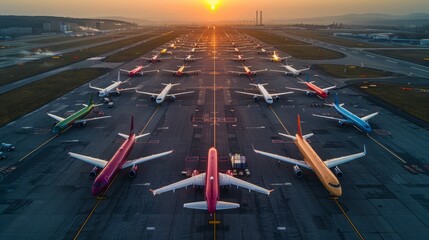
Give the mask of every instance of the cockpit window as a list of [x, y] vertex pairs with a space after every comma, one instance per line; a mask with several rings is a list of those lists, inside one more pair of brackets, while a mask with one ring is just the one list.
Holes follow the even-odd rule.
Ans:
[[334, 184], [330, 182], [327, 184], [331, 186], [331, 187], [338, 188], [340, 187], [340, 184]]

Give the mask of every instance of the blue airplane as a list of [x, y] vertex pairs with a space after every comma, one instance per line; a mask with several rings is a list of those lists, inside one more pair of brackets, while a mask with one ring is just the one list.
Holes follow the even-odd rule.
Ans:
[[338, 104], [338, 94], [336, 94], [334, 104], [325, 104], [334, 107], [335, 109], [343, 118], [339, 118], [327, 116], [322, 115], [312, 114], [313, 116], [318, 117], [334, 120], [337, 120], [340, 125], [343, 126], [346, 124], [350, 124], [355, 126], [359, 129], [365, 133], [370, 133], [371, 131], [371, 127], [368, 123], [367, 121], [378, 114], [378, 112], [373, 113], [364, 117], [360, 118], [346, 109], [342, 107], [345, 104]]

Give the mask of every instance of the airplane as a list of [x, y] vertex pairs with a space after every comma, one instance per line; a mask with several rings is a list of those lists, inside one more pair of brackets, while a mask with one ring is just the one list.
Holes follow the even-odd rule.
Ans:
[[[154, 72], [159, 72], [159, 70], [151, 70], [143, 71], [143, 69], [151, 65], [152, 64], [149, 64], [145, 66], [141, 65], [136, 66], [135, 68], [131, 70], [119, 69], [121, 72], [125, 72], [131, 77], [137, 75], [144, 75], [145, 73]], [[154, 58], [156, 56], [155, 54]]]
[[196, 60], [202, 59], [201, 57], [197, 58], [191, 57], [194, 55], [187, 55], [186, 57], [182, 58], [174, 57], [177, 59], [183, 60], [185, 62], [194, 62]]
[[205, 201], [193, 202], [184, 204], [184, 208], [187, 208], [201, 210], [207, 210], [210, 215], [216, 212], [216, 210], [221, 210], [239, 208], [241, 204], [229, 202], [220, 201], [220, 186], [236, 185], [234, 186], [245, 188], [249, 190], [269, 195], [274, 190], [268, 190], [253, 184], [234, 177], [233, 178], [232, 173], [230, 170], [225, 173], [220, 173], [218, 169], [218, 154], [215, 147], [210, 148], [208, 153], [207, 168], [205, 173], [200, 173], [196, 170], [194, 170], [191, 177], [151, 191], [155, 195], [170, 191], [174, 191], [177, 189], [190, 186], [205, 186]]
[[187, 94], [194, 93], [194, 91], [182, 92], [181, 93], [169, 94], [170, 91], [172, 87], [179, 85], [181, 85], [179, 83], [175, 84], [167, 83], [169, 84], [161, 83], [166, 87], [159, 93], [154, 93], [146, 92], [135, 90], [137, 93], [149, 95], [152, 97], [150, 98], [152, 101], [156, 101], [157, 104], [159, 104], [163, 103], [166, 97], [169, 97], [171, 101], [174, 101], [175, 100], [177, 95], [182, 95]]
[[175, 49], [179, 47], [179, 48], [181, 47], [174, 44], [176, 43], [171, 43], [171, 45], [170, 43], [168, 47], [170, 48], [174, 48]]
[[264, 57], [259, 57], [262, 59], [266, 59], [270, 60], [274, 62], [281, 62], [286, 59], [290, 58], [290, 56], [286, 57], [279, 57], [276, 52], [275, 50], [272, 55], [270, 55], [272, 56], [268, 58]]
[[248, 59], [253, 59], [253, 57], [244, 58], [243, 55], [237, 55], [236, 54], [237, 58], [230, 58], [230, 60], [234, 61], [238, 61], [243, 62], [247, 60]]
[[269, 54], [269, 50], [268, 52], [267, 49], [272, 49], [270, 48], [260, 48], [260, 50], [256, 53], [261, 54]]
[[232, 71], [228, 71], [229, 73], [233, 73], [241, 75], [245, 75], [251, 77], [249, 76], [253, 76], [255, 75], [259, 72], [267, 71], [269, 69], [265, 69], [252, 71], [249, 69], [251, 66], [247, 66], [243, 65], [244, 66], [237, 66], [240, 68], [244, 68], [244, 70], [245, 72]]
[[157, 55], [153, 55], [151, 58], [143, 57], [143, 59], [147, 60], [147, 61], [152, 63], [161, 62], [161, 60], [170, 59], [170, 57], [167, 57], [163, 58], [159, 57], [159, 54], [155, 54]]
[[336, 85], [325, 88], [322, 89], [314, 84], [313, 85], [314, 81], [309, 81], [308, 76], [307, 77], [306, 81], [300, 81], [300, 83], [303, 83], [307, 85], [308, 89], [309, 90], [305, 89], [296, 88], [286, 87], [288, 89], [306, 92], [307, 95], [315, 95], [319, 97], [323, 100], [324, 100], [328, 97], [330, 88], [331, 89], [333, 89], [337, 87]]
[[247, 51], [242, 51], [236, 47], [232, 50], [228, 50], [228, 52], [233, 53], [241, 54], [246, 52]]
[[[298, 124], [298, 128], [295, 136], [279, 133], [281, 135], [292, 139], [298, 148], [305, 161], [298, 160], [283, 156], [254, 149], [256, 153], [289, 163], [294, 165], [294, 173], [297, 177], [301, 177], [303, 174], [300, 167], [302, 167], [313, 171], [319, 179], [327, 191], [334, 197], [340, 197], [342, 194], [342, 189], [337, 177], [341, 177], [343, 173], [338, 167], [338, 165], [360, 158], [366, 155], [366, 148], [364, 144], [364, 151], [360, 153], [339, 157], [323, 161], [307, 141], [306, 139], [314, 135], [313, 133], [302, 135], [300, 118], [299, 114], [297, 118]], [[334, 168], [335, 174], [329, 169]]]
[[261, 94], [250, 93], [248, 92], [234, 91], [241, 94], [249, 95], [253, 96], [254, 101], [258, 101], [258, 97], [263, 97], [265, 101], [268, 105], [271, 105], [273, 103], [273, 99], [275, 99], [277, 101], [280, 99], [279, 96], [293, 93], [294, 92], [287, 92], [272, 94], [268, 93], [264, 86], [268, 84], [267, 83], [263, 84], [251, 84], [249, 85], [256, 86], [260, 93]]
[[[170, 50], [169, 52], [167, 48], [165, 48], [161, 50], [160, 49], [159, 54], [163, 55], [166, 54], [172, 54], [172, 53]], [[153, 51], [156, 52], [158, 51]]]
[[97, 120], [106, 118], [110, 118], [111, 116], [94, 117], [94, 118], [83, 119], [86, 115], [90, 113], [93, 108], [104, 104], [94, 104], [92, 94], [91, 94], [89, 99], [88, 104], [83, 104], [85, 107], [74, 113], [68, 117], [67, 118], [63, 118], [50, 113], [47, 113], [47, 115], [53, 118], [59, 122], [54, 125], [54, 126], [52, 131], [57, 134], [59, 134], [64, 130], [70, 126], [77, 124], [82, 124], [80, 125], [85, 126], [87, 121]]
[[120, 85], [128, 81], [129, 80], [122, 82], [120, 80], [120, 72], [118, 72], [118, 79], [117, 81], [113, 81], [113, 84], [110, 85], [105, 88], [100, 88], [92, 86], [90, 82], [89, 85], [90, 88], [98, 90], [98, 96], [101, 98], [109, 96], [112, 93], [116, 93], [116, 95], [119, 95], [121, 91], [125, 91], [134, 89], [136, 88], [123, 88], [125, 89], [118, 88], [119, 86]]
[[294, 65], [285, 65], [281, 64], [285, 69], [287, 71], [281, 70], [276, 70], [270, 69], [270, 71], [277, 72], [281, 72], [285, 74], [286, 75], [297, 76], [301, 74], [301, 73], [310, 69], [310, 67], [304, 68], [305, 69], [300, 69], [298, 70], [292, 67]]
[[183, 70], [188, 67], [190, 66], [182, 65], [177, 67], [179, 67], [179, 69], [177, 70], [169, 70], [163, 69], [164, 72], [169, 72], [176, 76], [181, 76], [186, 74], [188, 75], [193, 74], [197, 74], [201, 72], [201, 70], [185, 71]]
[[[144, 134], [136, 136], [134, 132], [133, 115], [131, 121], [131, 126], [129, 135], [118, 133], [118, 135], [126, 139], [109, 161], [101, 159], [83, 155], [71, 152], [68, 153], [68, 155], [79, 160], [86, 162], [95, 166], [90, 173], [90, 177], [96, 177], [93, 183], [91, 192], [93, 196], [97, 196], [104, 192], [110, 184], [113, 179], [120, 169], [124, 169], [130, 167], [132, 167], [128, 174], [131, 177], [135, 177], [138, 169], [137, 165], [144, 162], [165, 156], [173, 152], [173, 150], [168, 151], [143, 157], [136, 159], [126, 161], [137, 139], [141, 138], [148, 135], [149, 133]], [[100, 168], [103, 170], [97, 175]]]
[[201, 47], [197, 48], [194, 47], [188, 50], [183, 50], [182, 52], [196, 53], [199, 52], [204, 52], [207, 50], [203, 50], [206, 48], [204, 47], [205, 48]]
[[334, 104], [326, 104], [326, 105], [334, 107], [335, 109], [343, 118], [339, 118], [321, 115], [313, 114], [312, 115], [316, 117], [324, 118], [332, 120], [336, 120], [341, 125], [339, 126], [344, 126], [346, 124], [350, 124], [356, 126], [357, 128], [365, 133], [370, 133], [371, 131], [371, 127], [367, 121], [371, 118], [377, 115], [380, 112], [376, 112], [360, 118], [346, 109], [342, 107], [345, 104], [338, 104], [338, 94], [336, 94], [335, 97]]

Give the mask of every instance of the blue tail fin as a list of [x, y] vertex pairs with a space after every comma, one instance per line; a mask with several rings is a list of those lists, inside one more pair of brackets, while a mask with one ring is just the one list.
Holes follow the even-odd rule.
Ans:
[[307, 72], [306, 77], [306, 82], [310, 82], [309, 75]]
[[338, 93], [335, 94], [334, 102], [337, 106], [339, 103], [338, 97]]

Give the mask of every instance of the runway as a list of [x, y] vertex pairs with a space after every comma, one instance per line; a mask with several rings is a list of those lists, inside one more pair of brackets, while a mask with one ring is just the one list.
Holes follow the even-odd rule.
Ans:
[[[379, 110], [379, 115], [370, 120], [374, 131], [368, 136], [351, 127], [340, 127], [336, 122], [313, 117], [312, 113], [335, 115], [335, 111], [318, 98], [299, 92], [283, 96], [270, 107], [261, 99], [255, 103], [251, 96], [240, 95], [234, 91], [258, 92], [248, 83], [269, 83], [266, 87], [269, 92], [289, 91], [284, 87], [304, 87], [295, 78], [268, 71], [251, 78], [228, 73], [239, 70], [240, 63], [229, 60], [234, 54], [223, 51], [229, 48], [225, 30], [231, 38], [237, 39], [245, 37], [230, 28], [194, 28], [187, 38], [191, 41], [200, 38], [207, 47], [206, 51], [194, 55], [204, 59], [189, 63], [189, 70], [201, 70], [202, 74], [175, 77], [161, 69], [175, 70], [183, 61], [172, 58], [149, 66], [162, 72], [130, 78], [127, 87], [138, 87], [141, 91], [160, 92], [164, 86], [160, 83], [180, 83], [172, 92], [195, 91], [195, 94], [177, 96], [174, 102], [167, 101], [159, 106], [144, 95], [129, 91], [113, 97], [114, 108], [98, 107], [111, 119], [89, 122], [84, 128], [74, 127], [56, 137], [50, 130], [53, 124], [46, 111], [63, 117], [68, 111], [77, 111], [87, 100], [91, 91], [86, 84], [37, 110], [0, 129], [3, 142], [15, 143], [16, 151], [8, 153], [8, 159], [0, 162], [0, 239], [214, 239], [214, 226], [208, 223], [213, 219], [207, 212], [182, 208], [184, 203], [204, 200], [203, 189], [189, 188], [153, 196], [149, 189], [158, 188], [185, 178], [181, 172], [189, 167], [200, 171], [205, 168], [208, 149], [215, 144], [219, 154], [221, 171], [226, 171], [230, 166], [226, 160], [229, 153], [240, 153], [246, 156], [251, 176], [242, 179], [275, 191], [269, 196], [232, 187], [221, 190], [221, 200], [239, 203], [241, 208], [217, 212], [216, 239], [424, 239], [429, 231], [428, 184], [429, 165], [427, 156], [429, 136], [424, 129], [375, 104], [340, 79], [333, 79], [309, 69], [311, 75], [318, 74], [317, 84], [324, 88], [337, 83], [340, 101], [345, 103], [344, 107], [361, 117]], [[302, 178], [294, 177], [293, 166], [255, 154], [252, 147], [302, 160], [297, 148], [292, 142], [280, 136], [278, 132], [295, 134], [297, 113], [301, 116], [303, 133], [315, 133], [309, 140], [322, 160], [360, 152], [366, 144], [367, 154], [364, 158], [340, 166], [345, 176], [339, 179], [343, 187], [343, 197], [334, 201], [313, 173], [304, 169]], [[151, 134], [141, 139], [130, 154], [130, 159], [174, 149], [174, 154], [141, 164], [135, 178], [129, 178], [126, 168], [119, 173], [103, 198], [95, 199], [90, 193], [93, 180], [88, 176], [93, 166], [69, 157], [66, 153], [70, 151], [108, 160], [122, 143], [117, 133], [128, 133], [131, 115], [134, 115], [136, 132]], [[260, 58], [252, 47], [243, 56], [254, 58], [245, 62], [255, 70], [281, 68], [278, 64]], [[91, 82], [95, 86], [105, 86], [116, 79], [116, 67], [111, 73]], [[297, 68], [320, 62], [295, 60], [294, 64]], [[373, 59], [380, 66], [390, 70], [393, 63]], [[120, 65], [124, 69], [131, 69], [141, 61], [137, 60]], [[417, 165], [423, 172], [413, 174], [405, 166]], [[182, 57], [187, 54], [171, 48], [173, 56]], [[360, 62], [353, 54], [347, 58]], [[217, 124], [214, 133], [213, 117]]]

